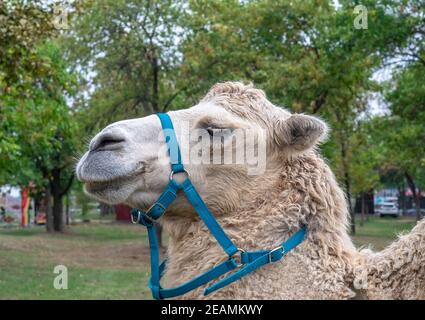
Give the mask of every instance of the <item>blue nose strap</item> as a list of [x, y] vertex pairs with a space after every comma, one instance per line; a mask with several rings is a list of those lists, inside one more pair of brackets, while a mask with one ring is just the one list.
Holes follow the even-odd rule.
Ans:
[[166, 143], [168, 147], [168, 154], [170, 158], [171, 170], [175, 173], [182, 172], [185, 170], [182, 162], [180, 149], [172, 122], [168, 114], [164, 113], [158, 113], [157, 115], [160, 119]]
[[[168, 114], [164, 113], [156, 114], [160, 119], [170, 159], [171, 169], [170, 180], [166, 188], [154, 204], [146, 212], [134, 208], [131, 213], [133, 223], [142, 223], [147, 229], [150, 246], [151, 266], [151, 277], [149, 286], [155, 299], [161, 299], [170, 298], [182, 295], [199, 287], [231, 271], [236, 270], [228, 276], [218, 281], [203, 291], [207, 295], [236, 281], [264, 265], [275, 262], [281, 259], [291, 250], [300, 244], [305, 238], [307, 230], [305, 226], [292, 235], [286, 242], [272, 250], [263, 250], [248, 252], [237, 248], [221, 227], [202, 199], [190, 180], [184, 167], [178, 142], [172, 122]], [[155, 221], [161, 217], [176, 198], [179, 190], [182, 190], [186, 197], [228, 257], [211, 269], [192, 279], [174, 288], [161, 288], [160, 280], [166, 267], [166, 260], [159, 264], [159, 248], [156, 230]], [[181, 184], [174, 180], [173, 173], [186, 172], [187, 177]]]

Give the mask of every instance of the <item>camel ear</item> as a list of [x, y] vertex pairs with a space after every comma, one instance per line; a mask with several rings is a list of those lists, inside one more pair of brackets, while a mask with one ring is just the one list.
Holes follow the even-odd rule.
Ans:
[[305, 151], [312, 148], [317, 144], [327, 139], [328, 127], [325, 122], [315, 117], [301, 114], [294, 114], [287, 118], [278, 120], [275, 129], [276, 140], [279, 145], [289, 149], [289, 153], [297, 153]]

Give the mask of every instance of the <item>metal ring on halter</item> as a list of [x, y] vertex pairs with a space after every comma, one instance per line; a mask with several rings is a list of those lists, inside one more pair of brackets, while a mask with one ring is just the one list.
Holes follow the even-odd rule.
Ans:
[[170, 181], [173, 180], [173, 177], [175, 173], [178, 174], [176, 173], [180, 173], [184, 172], [187, 176], [187, 178], [190, 178], [190, 176], [189, 172], [185, 169], [183, 169], [183, 171], [176, 172], [172, 171], [171, 172], [169, 178]]
[[[234, 257], [238, 252], [242, 254], [243, 253], [246, 251], [240, 248], [237, 248], [237, 250], [233, 255], [229, 257], [229, 261], [230, 259], [234, 259]], [[240, 254], [239, 257], [239, 262], [235, 260], [237, 264], [237, 266], [238, 268], [242, 266], [243, 265], [242, 263], [242, 259]]]
[[141, 212], [139, 211], [141, 210], [137, 210], [138, 216], [137, 214], [137, 219], [135, 220], [133, 215], [132, 213], [130, 214], [131, 220], [132, 223], [135, 224], [139, 223], [140, 219]]

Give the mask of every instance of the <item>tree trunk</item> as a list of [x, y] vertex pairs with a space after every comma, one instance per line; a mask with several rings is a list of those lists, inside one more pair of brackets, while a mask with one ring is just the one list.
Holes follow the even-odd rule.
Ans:
[[[365, 210], [365, 215], [366, 219], [365, 219], [367, 223], [369, 220], [369, 206], [370, 196], [370, 192], [369, 194], [365, 194], [369, 196], [367, 198], [368, 202], [366, 203]], [[373, 189], [372, 191], [369, 191], [373, 193]]]
[[362, 192], [361, 195], [361, 217], [360, 226], [363, 226], [364, 225], [365, 215], [365, 206], [366, 208], [365, 203], [366, 199], [365, 198], [365, 192]]
[[67, 193], [66, 196], [65, 200], [65, 204], [66, 208], [65, 209], [66, 225], [69, 225], [70, 223], [70, 204], [69, 193]]
[[402, 214], [403, 216], [406, 215], [406, 202], [405, 189], [404, 182], [399, 188], [399, 196], [400, 202], [399, 200], [400, 206], [401, 211], [402, 209]]
[[53, 222], [54, 227], [54, 231], [59, 232], [63, 232], [64, 230], [63, 206], [62, 197], [54, 192], [53, 197], [53, 210], [54, 224]]
[[153, 78], [152, 87], [153, 91], [152, 100], [152, 105], [154, 112], [159, 112], [159, 84], [158, 80], [159, 72], [158, 59], [156, 56], [156, 52], [154, 51], [151, 64], [152, 66], [152, 74]]
[[51, 189], [51, 193], [53, 197], [53, 223], [54, 231], [59, 232], [63, 232], [64, 230], [63, 204], [62, 200], [63, 196], [61, 192], [60, 183], [61, 174], [61, 170], [57, 168], [52, 170], [52, 179], [50, 185]]
[[89, 210], [88, 206], [88, 202], [85, 200], [84, 200], [81, 206], [82, 216], [83, 221], [86, 221], [87, 220], [88, 210]]
[[54, 232], [54, 230], [53, 221], [54, 221], [52, 208], [51, 193], [50, 188], [51, 187], [47, 188], [45, 198], [45, 204], [46, 224], [46, 231], [49, 232]]
[[40, 211], [41, 202], [42, 200], [39, 195], [38, 195], [34, 197], [34, 224], [38, 223], [37, 222], [37, 216]]
[[405, 172], [405, 176], [410, 189], [412, 193], [415, 205], [416, 213], [416, 219], [418, 222], [421, 218], [420, 205], [420, 197], [419, 199], [420, 193], [416, 191], [416, 186], [414, 181], [411, 175], [407, 172]]
[[351, 200], [351, 186], [350, 181], [349, 170], [347, 162], [347, 147], [344, 141], [341, 144], [341, 156], [344, 174], [344, 185], [347, 198], [348, 204], [349, 213], [351, 218], [350, 220], [351, 233], [354, 235], [356, 231], [355, 222], [355, 216], [354, 211], [352, 207]]

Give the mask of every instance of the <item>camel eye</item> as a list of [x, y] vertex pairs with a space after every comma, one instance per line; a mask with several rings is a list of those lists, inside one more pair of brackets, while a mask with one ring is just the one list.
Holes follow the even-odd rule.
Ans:
[[217, 128], [209, 126], [206, 129], [208, 133], [211, 137], [220, 135], [225, 137], [229, 135], [231, 135], [233, 130], [229, 128]]
[[205, 117], [200, 120], [195, 124], [194, 129], [198, 129], [202, 131], [204, 135], [207, 132], [210, 138], [217, 137], [221, 137], [221, 139], [226, 139], [234, 134], [235, 129], [237, 129], [237, 126], [235, 126], [231, 123], [226, 122], [221, 119], [218, 121], [209, 117]]
[[207, 127], [206, 129], [209, 135], [212, 136], [214, 135], [214, 130], [218, 130], [212, 127]]

